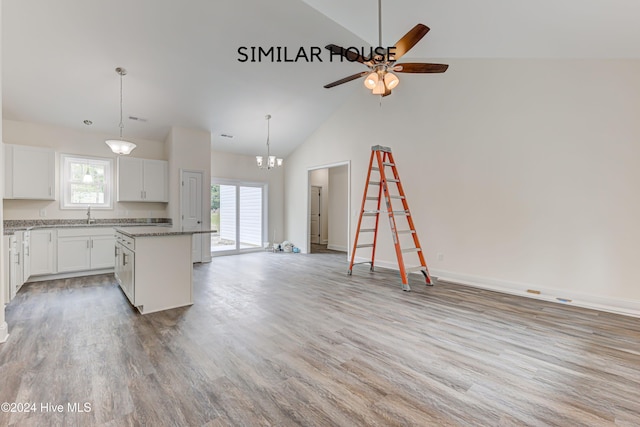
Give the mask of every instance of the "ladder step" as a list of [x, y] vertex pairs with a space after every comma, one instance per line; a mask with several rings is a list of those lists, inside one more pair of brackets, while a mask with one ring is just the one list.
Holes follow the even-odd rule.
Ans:
[[372, 244], [361, 244], [356, 246], [356, 248], [364, 248], [371, 247], [375, 246], [371, 243]]
[[387, 179], [387, 182], [394, 183], [398, 183], [401, 181], [398, 179]]
[[[392, 195], [390, 196], [389, 197], [389, 198], [394, 199], [398, 199], [400, 200], [405, 199], [405, 196], [396, 195]], [[377, 201], [377, 198], [376, 199]]]
[[416, 248], [410, 248], [404, 249], [403, 248], [402, 253], [416, 252], [420, 252], [421, 250], [422, 249], [418, 247]]
[[360, 233], [369, 232], [375, 232], [375, 228], [371, 228], [367, 229], [360, 229]]
[[403, 230], [397, 231], [397, 234], [414, 234], [417, 232], [414, 230], [408, 229], [410, 230]]
[[385, 166], [389, 166], [391, 167], [395, 166], [395, 164], [390, 162], [383, 162], [384, 167]]
[[378, 215], [380, 211], [364, 211], [363, 214], [363, 216], [376, 216]]
[[411, 215], [409, 211], [404, 211], [404, 210], [402, 211], [393, 211], [393, 214], [396, 215], [405, 215], [409, 216]]
[[366, 200], [370, 200], [377, 201], [378, 199], [378, 197], [366, 197]]
[[380, 185], [380, 182], [378, 181], [369, 181], [369, 185]]

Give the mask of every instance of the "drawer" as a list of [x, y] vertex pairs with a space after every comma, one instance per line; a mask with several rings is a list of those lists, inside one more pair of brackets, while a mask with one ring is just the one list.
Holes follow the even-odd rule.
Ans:
[[122, 234], [120, 233], [116, 233], [115, 235], [117, 244], [118, 243], [120, 243], [126, 247], [132, 250], [135, 250], [135, 238], [130, 237]]

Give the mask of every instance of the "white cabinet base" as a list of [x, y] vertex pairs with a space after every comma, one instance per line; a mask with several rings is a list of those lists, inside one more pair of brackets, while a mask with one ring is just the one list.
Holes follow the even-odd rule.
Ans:
[[[142, 314], [146, 314], [169, 309], [192, 305], [193, 301], [192, 271], [193, 267], [191, 257], [191, 234], [179, 235], [136, 237], [134, 242], [133, 271], [132, 286], [130, 280], [122, 277], [119, 282], [126, 281], [126, 288], [133, 288], [134, 297], [128, 296], [132, 303]], [[116, 270], [120, 269], [116, 263]], [[128, 257], [130, 263], [132, 257]]]

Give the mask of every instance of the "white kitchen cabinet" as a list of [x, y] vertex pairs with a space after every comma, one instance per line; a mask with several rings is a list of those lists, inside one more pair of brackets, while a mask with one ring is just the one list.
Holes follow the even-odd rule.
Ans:
[[19, 270], [17, 274], [18, 278], [18, 290], [21, 285], [28, 280], [31, 275], [31, 257], [30, 240], [31, 231], [25, 231], [16, 233], [17, 237], [17, 243], [19, 246], [18, 250], [21, 250], [21, 265]]
[[133, 201], [140, 202], [168, 202], [168, 162], [161, 160], [155, 160], [124, 157], [119, 157], [117, 161], [118, 168], [117, 193], [117, 202], [129, 202]]
[[50, 274], [56, 273], [55, 254], [56, 247], [54, 244], [56, 237], [56, 230], [50, 229], [37, 229], [30, 231], [30, 270], [31, 276]]
[[50, 149], [26, 146], [5, 144], [5, 178], [4, 199], [22, 199], [55, 200], [55, 152]]
[[114, 267], [114, 249], [115, 241], [112, 228], [75, 228], [73, 229], [62, 229], [58, 231], [57, 242], [57, 272], [61, 273], [77, 271], [85, 271], [110, 268]]
[[5, 303], [9, 303], [14, 298], [17, 291], [17, 272], [19, 268], [19, 255], [16, 242], [16, 236], [13, 235], [9, 236], [4, 236], [3, 242], [5, 251], [4, 268]]
[[57, 268], [59, 273], [74, 271], [78, 271], [89, 270], [91, 265], [90, 240], [89, 236], [75, 236], [63, 237], [59, 236], [57, 240]]
[[191, 234], [161, 227], [133, 227], [116, 229], [116, 260], [115, 274], [121, 288], [133, 306], [137, 308], [140, 313], [145, 314], [193, 304], [192, 264], [191, 253]]

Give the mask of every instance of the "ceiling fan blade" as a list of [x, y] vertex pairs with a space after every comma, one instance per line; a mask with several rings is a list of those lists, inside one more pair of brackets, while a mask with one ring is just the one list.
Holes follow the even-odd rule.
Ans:
[[388, 59], [392, 61], [396, 61], [406, 53], [414, 46], [428, 33], [430, 29], [426, 26], [419, 23], [400, 39], [395, 45], [395, 55], [394, 55]]
[[364, 64], [370, 60], [364, 57], [358, 53], [351, 50], [343, 49], [345, 48], [332, 44], [328, 44], [325, 48], [336, 54], [340, 55], [346, 58], [352, 62], [356, 61]]
[[323, 87], [326, 88], [331, 88], [337, 86], [341, 84], [346, 83], [364, 76], [368, 74], [370, 72], [368, 71], [363, 71], [365, 72], [358, 73], [344, 78], [328, 84]]
[[398, 64], [393, 67], [393, 72], [406, 73], [444, 73], [448, 68], [447, 64], [418, 63], [404, 63], [402, 64]]

